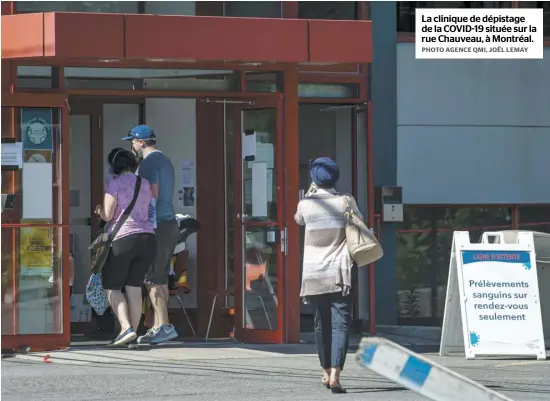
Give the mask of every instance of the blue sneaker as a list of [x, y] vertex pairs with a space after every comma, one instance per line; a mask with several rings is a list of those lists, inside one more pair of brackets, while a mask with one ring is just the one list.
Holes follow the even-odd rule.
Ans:
[[173, 325], [169, 324], [168, 325], [164, 325], [159, 328], [151, 339], [150, 342], [151, 345], [156, 345], [168, 341], [175, 339], [179, 336]]
[[119, 346], [127, 343], [132, 341], [137, 338], [137, 335], [133, 328], [128, 328], [127, 330], [122, 333], [120, 333], [110, 345], [115, 346]]

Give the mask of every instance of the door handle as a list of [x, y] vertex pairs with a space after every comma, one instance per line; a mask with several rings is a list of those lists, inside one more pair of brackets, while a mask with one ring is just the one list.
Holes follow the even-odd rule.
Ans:
[[280, 240], [282, 254], [283, 253], [286, 257], [287, 253], [287, 230], [286, 225], [284, 228], [280, 230]]
[[248, 218], [248, 215], [246, 214], [240, 215], [242, 214], [237, 214], [237, 219], [241, 221], [241, 222], [245, 222], [243, 221]]

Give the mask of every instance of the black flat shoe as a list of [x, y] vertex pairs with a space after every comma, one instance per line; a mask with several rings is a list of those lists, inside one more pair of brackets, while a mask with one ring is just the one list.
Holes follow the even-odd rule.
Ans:
[[327, 379], [323, 377], [321, 381], [322, 385], [328, 389], [330, 389], [330, 379]]
[[346, 389], [341, 386], [339, 382], [334, 383], [336, 384], [329, 384], [330, 389], [333, 394], [343, 394], [347, 393]]

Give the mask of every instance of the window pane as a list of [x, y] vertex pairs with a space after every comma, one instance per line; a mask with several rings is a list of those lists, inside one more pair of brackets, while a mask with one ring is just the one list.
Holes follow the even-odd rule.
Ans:
[[[35, 223], [37, 219], [42, 223], [61, 223], [61, 209], [62, 193], [59, 184], [62, 177], [62, 168], [59, 157], [61, 148], [61, 111], [57, 108], [20, 108], [2, 107], [2, 142], [15, 142], [21, 145], [13, 150], [14, 154], [20, 153], [23, 164], [22, 168], [8, 169], [3, 164], [2, 173], [2, 194], [14, 194], [12, 209], [2, 213], [2, 223]], [[35, 202], [39, 197], [42, 202]], [[49, 186], [45, 181], [51, 181]]]
[[453, 232], [457, 230], [470, 231], [470, 242], [478, 242], [483, 232], [511, 229], [511, 209], [494, 207], [464, 208], [460, 207], [446, 208], [426, 208], [405, 206], [404, 221], [398, 229], [397, 238], [397, 267], [399, 318], [400, 324], [441, 325], [443, 315]]
[[277, 72], [246, 72], [246, 90], [250, 92], [273, 92], [282, 91], [282, 77], [281, 73]]
[[224, 3], [224, 15], [232, 17], [244, 17], [267, 18], [282, 18], [282, 2], [274, 1], [229, 1]]
[[170, 15], [196, 15], [196, 1], [146, 1], [145, 4], [145, 14]]
[[[224, 126], [225, 144], [225, 153], [224, 157], [225, 163], [225, 176], [226, 228], [226, 256], [225, 279], [225, 289], [234, 292], [235, 288], [235, 235], [240, 235], [240, 231], [235, 228], [234, 219], [236, 212], [235, 198], [234, 191], [236, 190], [235, 186], [234, 177], [235, 169], [234, 162], [235, 140], [233, 123], [234, 125], [232, 109], [226, 104], [224, 104], [224, 110], [225, 122]], [[226, 307], [234, 307], [234, 295], [226, 296]]]
[[334, 84], [300, 83], [298, 91], [299, 93], [299, 97], [310, 98], [359, 98], [359, 84]]
[[298, 2], [298, 17], [301, 19], [315, 19], [338, 20], [353, 20], [357, 19], [356, 12], [356, 2], [352, 1], [329, 2], [307, 1]]
[[[258, 150], [254, 163], [243, 159], [242, 164], [242, 201], [242, 206], [238, 208], [244, 216], [241, 234], [243, 262], [242, 268], [243, 286], [242, 290], [243, 302], [243, 328], [265, 330], [277, 330], [278, 324], [278, 303], [277, 299], [279, 278], [278, 271], [279, 266], [277, 233], [279, 229], [276, 223], [278, 217], [277, 196], [277, 159], [276, 155], [277, 135], [277, 111], [274, 107], [265, 109], [243, 110], [241, 114], [241, 124], [243, 132], [254, 132], [256, 144]], [[256, 167], [262, 165], [266, 177], [264, 181], [256, 181], [255, 174]], [[262, 226], [255, 226], [245, 222], [262, 221], [267, 222]], [[253, 198], [252, 194], [262, 193], [266, 196], [261, 200]], [[261, 207], [256, 209], [256, 203]]]
[[498, 1], [458, 2], [451, 1], [427, 2], [421, 2], [399, 1], [397, 4], [397, 28], [398, 32], [415, 32], [415, 12], [416, 8], [512, 8], [512, 1]]
[[138, 1], [86, 1], [88, 2], [77, 1], [16, 1], [15, 4], [16, 13], [50, 12], [86, 12], [109, 13], [138, 13]]
[[[2, 239], [2, 334], [44, 334], [59, 333], [63, 332], [62, 283], [62, 229], [40, 226], [62, 222], [62, 190], [62, 168], [60, 155], [61, 145], [61, 114], [58, 108], [20, 108], [2, 107], [2, 143], [14, 143], [10, 153], [22, 157], [23, 165], [14, 164], [11, 170], [3, 161], [2, 170], [2, 194], [10, 194], [11, 201], [3, 206], [1, 235]], [[24, 223], [31, 225], [23, 228], [16, 228], [4, 225]], [[15, 143], [19, 143], [22, 147], [15, 147]]]
[[52, 67], [46, 66], [17, 66], [17, 74], [16, 87], [21, 88], [53, 88], [53, 82]]
[[65, 67], [65, 86], [72, 89], [123, 90], [178, 90], [201, 91], [238, 91], [240, 82], [232, 70], [204, 70], [160, 69], [118, 68], [98, 68], [76, 67]]
[[518, 1], [518, 7], [523, 8], [542, 8], [543, 10], [544, 36], [550, 36], [550, 1]]
[[529, 230], [550, 233], [550, 205], [548, 206], [529, 206], [519, 207], [519, 229], [524, 230]]

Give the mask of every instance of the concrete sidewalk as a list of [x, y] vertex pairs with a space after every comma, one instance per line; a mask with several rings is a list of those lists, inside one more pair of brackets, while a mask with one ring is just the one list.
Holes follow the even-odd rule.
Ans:
[[22, 355], [18, 355], [14, 358], [21, 361], [41, 362], [46, 355], [54, 362], [60, 364], [80, 365], [101, 364], [112, 364], [130, 362], [134, 364], [139, 364], [151, 362], [170, 363], [176, 363], [180, 361], [185, 361], [202, 360], [200, 361], [243, 359], [282, 358], [316, 355], [315, 346], [311, 344], [268, 345], [256, 344], [243, 344], [230, 341], [194, 342], [187, 343], [174, 341], [154, 347], [148, 346], [142, 346], [132, 349], [109, 348], [103, 345], [81, 346], [69, 348], [65, 351], [41, 352]]
[[[167, 401], [183, 400], [266, 401], [287, 399], [320, 401], [334, 399], [334, 395], [320, 385], [321, 374], [314, 346], [310, 344], [282, 345], [248, 345], [225, 342], [206, 343], [178, 343], [136, 350], [116, 350], [103, 347], [83, 347], [64, 351], [48, 353], [51, 363], [43, 362], [44, 353], [21, 355], [2, 360], [2, 399], [8, 401], [92, 401], [109, 399], [119, 401], [143, 401], [157, 398]], [[440, 357], [434, 353], [426, 356], [508, 396], [517, 401], [550, 399], [550, 362], [539, 362], [535, 360], [521, 360], [489, 359], [468, 361], [461, 357]], [[348, 388], [347, 400], [420, 400], [424, 398], [357, 366], [351, 353], [341, 383]]]

